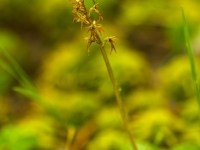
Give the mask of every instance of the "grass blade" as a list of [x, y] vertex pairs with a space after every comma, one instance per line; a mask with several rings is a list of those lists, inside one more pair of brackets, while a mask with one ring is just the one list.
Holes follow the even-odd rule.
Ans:
[[5, 49], [1, 48], [4, 55], [10, 63], [12, 67], [12, 68], [16, 73], [19, 77], [17, 80], [19, 81], [24, 88], [28, 88], [33, 90], [35, 89], [31, 82], [30, 81], [28, 77], [24, 71], [20, 66], [15, 60]]
[[[184, 13], [184, 9], [182, 7], [182, 16], [183, 20], [184, 34], [186, 42], [188, 55], [189, 57], [190, 64], [192, 75], [193, 80], [194, 84], [194, 86], [195, 90], [198, 103], [199, 107], [199, 111], [200, 109], [200, 98], [199, 87], [197, 74], [195, 65], [194, 56], [191, 43], [190, 40], [189, 32], [187, 23], [186, 18]], [[199, 117], [200, 115], [200, 110], [199, 112]]]
[[7, 62], [0, 59], [0, 67], [6, 71], [12, 76], [20, 83], [22, 87], [14, 88], [15, 91], [20, 93], [28, 97], [41, 103], [42, 103], [42, 101], [37, 90], [34, 85], [33, 85], [24, 71], [20, 66], [15, 60], [7, 51], [0, 47], [2, 50], [3, 54], [7, 60], [8, 60], [9, 64]]

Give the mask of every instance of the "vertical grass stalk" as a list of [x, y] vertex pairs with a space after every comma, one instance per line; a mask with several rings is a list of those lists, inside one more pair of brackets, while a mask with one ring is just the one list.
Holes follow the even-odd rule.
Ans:
[[[184, 10], [182, 7], [182, 16], [183, 20], [184, 34], [186, 42], [187, 50], [189, 58], [190, 64], [192, 75], [193, 80], [194, 84], [195, 91], [197, 100], [198, 101], [199, 109], [199, 120], [200, 118], [200, 97], [198, 79], [196, 70], [194, 56], [191, 43], [189, 33], [188, 27], [186, 19], [184, 12]], [[200, 123], [200, 120], [199, 121]]]

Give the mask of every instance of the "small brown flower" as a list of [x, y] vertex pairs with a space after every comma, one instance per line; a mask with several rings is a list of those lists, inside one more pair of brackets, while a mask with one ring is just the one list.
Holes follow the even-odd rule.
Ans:
[[90, 14], [92, 11], [96, 12], [99, 16], [99, 20], [98, 20], [99, 22], [102, 18], [103, 21], [103, 17], [100, 12], [97, 5], [99, 4], [95, 4], [94, 6], [90, 8], [89, 13], [89, 17], [90, 15]]
[[97, 24], [95, 20], [94, 20], [92, 24], [89, 26], [85, 28], [88, 28], [88, 31], [93, 32], [94, 32], [98, 31], [100, 34], [101, 36], [102, 32], [106, 32], [102, 29], [102, 25], [101, 24]]
[[94, 4], [99, 1], [97, 0], [92, 0]]
[[117, 53], [116, 50], [115, 46], [114, 45], [114, 44], [117, 39], [115, 36], [111, 36], [113, 37], [108, 37], [104, 39], [105, 43], [108, 42], [110, 43], [111, 47], [111, 49], [110, 54], [111, 54], [113, 50]]
[[73, 21], [80, 22], [81, 24], [81, 31], [82, 29], [83, 24], [89, 24], [89, 21], [86, 15], [87, 14], [87, 10], [85, 8], [84, 4], [84, 0], [77, 0], [75, 1], [69, 0], [72, 5], [73, 3], [73, 9], [72, 13], [74, 14], [74, 18]]
[[89, 48], [92, 43], [95, 42], [95, 41], [88, 37], [85, 37], [84, 40], [86, 40], [87, 44], [88, 57], [90, 53], [90, 49]]

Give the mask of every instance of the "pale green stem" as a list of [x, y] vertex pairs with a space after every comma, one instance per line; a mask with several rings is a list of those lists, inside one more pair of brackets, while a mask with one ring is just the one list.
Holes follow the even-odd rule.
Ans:
[[103, 45], [102, 42], [98, 45], [100, 45], [100, 48], [104, 59], [105, 65], [106, 63], [107, 70], [109, 74], [110, 79], [113, 85], [114, 90], [116, 98], [118, 103], [118, 108], [119, 106], [120, 113], [124, 126], [125, 129], [127, 134], [128, 134], [131, 144], [133, 148], [133, 150], [138, 150], [135, 143], [130, 131], [128, 126], [128, 122], [126, 114], [123, 106], [121, 97], [119, 93], [119, 89], [115, 80], [113, 72], [107, 56], [107, 54]]

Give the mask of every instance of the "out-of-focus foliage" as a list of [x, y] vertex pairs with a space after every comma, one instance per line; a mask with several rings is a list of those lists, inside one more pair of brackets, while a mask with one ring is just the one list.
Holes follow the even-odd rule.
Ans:
[[32, 135], [26, 131], [27, 130], [23, 128], [23, 130], [19, 128], [15, 127], [10, 127], [8, 126], [4, 129], [2, 129], [0, 141], [0, 147], [5, 149], [20, 150], [18, 149], [26, 150], [31, 148], [35, 146], [36, 140], [37, 140], [35, 136]]
[[[98, 45], [92, 43], [90, 57], [87, 53], [86, 43], [83, 39], [87, 34], [87, 29], [80, 30], [80, 24], [73, 22], [72, 7], [68, 1], [62, 0], [36, 1], [14, 0], [0, 0], [0, 149], [19, 150], [47, 149], [52, 150], [59, 149], [82, 150], [131, 150], [129, 140], [124, 130], [110, 80]], [[102, 38], [115, 35], [118, 39], [116, 43], [117, 53], [110, 54], [110, 45], [105, 45], [109, 59], [123, 98], [123, 103], [129, 119], [129, 123], [132, 135], [136, 141], [139, 150], [186, 150], [190, 149], [195, 150], [200, 148], [200, 143], [198, 113], [198, 104], [195, 97], [191, 72], [188, 58], [186, 54], [181, 13], [181, 6], [183, 7], [189, 24], [190, 32], [196, 60], [197, 71], [199, 75], [199, 44], [200, 30], [199, 8], [200, 2], [196, 0], [186, 1], [142, 0], [144, 1], [118, 0], [111, 0], [107, 1], [99, 0], [99, 8], [104, 18], [102, 22], [104, 31]], [[92, 6], [92, 0], [86, 0], [87, 9]]]
[[[162, 83], [161, 83], [165, 89], [164, 90], [168, 91], [169, 96], [173, 99], [178, 101], [181, 100], [187, 99], [193, 95], [194, 95], [194, 90], [189, 90], [194, 88], [191, 76], [191, 72], [188, 58], [186, 56], [182, 56], [180, 57], [175, 57], [175, 58], [171, 60], [171, 62], [167, 64], [168, 65], [162, 68], [161, 68], [160, 72], [159, 72]], [[198, 64], [200, 63], [197, 63], [197, 68], [199, 68]], [[181, 80], [182, 82], [179, 81]], [[169, 75], [170, 73], [170, 77]], [[173, 70], [175, 71], [172, 71]], [[174, 92], [176, 93], [173, 93]]]

